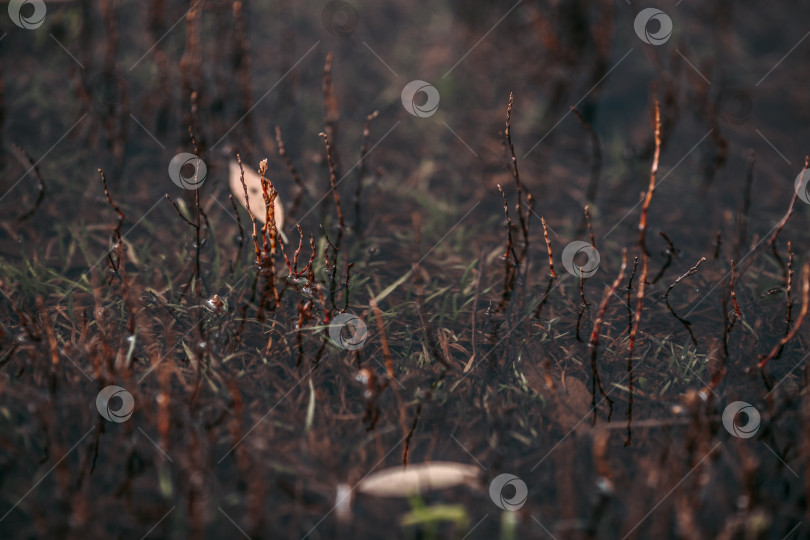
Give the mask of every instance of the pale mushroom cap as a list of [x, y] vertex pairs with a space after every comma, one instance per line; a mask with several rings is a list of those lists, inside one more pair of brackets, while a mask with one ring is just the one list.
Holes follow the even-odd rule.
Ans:
[[357, 486], [359, 492], [378, 497], [407, 497], [432, 490], [443, 489], [460, 485], [474, 486], [478, 484], [480, 469], [474, 466], [451, 462], [432, 462], [427, 463], [408, 465], [404, 470], [401, 466], [385, 469], [374, 473], [364, 478]]
[[[247, 186], [247, 191], [250, 208], [257, 221], [264, 224], [266, 215], [266, 208], [263, 196], [260, 176], [256, 171], [247, 166], [243, 163], [245, 185]], [[234, 197], [245, 207], [245, 201], [244, 190], [241, 180], [241, 171], [238, 163], [235, 159], [229, 160], [229, 184]], [[277, 195], [274, 202], [274, 212], [276, 228], [281, 232], [284, 224], [284, 209], [279, 197]]]

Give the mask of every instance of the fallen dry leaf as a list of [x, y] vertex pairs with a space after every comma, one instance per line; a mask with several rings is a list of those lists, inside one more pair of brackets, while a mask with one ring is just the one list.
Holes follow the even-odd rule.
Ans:
[[[251, 210], [258, 222], [264, 224], [266, 216], [266, 207], [264, 202], [260, 176], [256, 171], [250, 168], [243, 163], [245, 184], [247, 187], [248, 199]], [[245, 207], [245, 191], [242, 185], [240, 167], [235, 158], [229, 161], [229, 184], [234, 197]], [[276, 228], [281, 232], [284, 224], [284, 209], [279, 197], [276, 196], [274, 204], [275, 213], [274, 211]]]
[[[584, 421], [590, 418], [592, 397], [591, 393], [583, 383], [574, 377], [561, 377], [556, 374], [546, 374], [539, 366], [528, 363], [524, 372], [528, 386], [540, 395], [549, 400], [549, 407], [548, 418], [552, 418], [567, 432], [573, 430], [580, 434], [588, 432], [591, 427], [590, 422]], [[553, 384], [553, 388], [548, 385]]]

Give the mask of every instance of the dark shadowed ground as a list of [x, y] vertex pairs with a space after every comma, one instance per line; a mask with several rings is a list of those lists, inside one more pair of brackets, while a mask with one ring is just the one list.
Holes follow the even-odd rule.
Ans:
[[[374, 2], [179, 0], [13, 0], [0, 7], [0, 538], [406, 538], [661, 538], [810, 538], [810, 392], [808, 388], [810, 259], [809, 126], [810, 4], [684, 0], [641, 5], [627, 0]], [[254, 224], [229, 185], [229, 163], [238, 153], [249, 173], [267, 158], [265, 195], [283, 204], [285, 244], [270, 225]], [[438, 483], [437, 461], [469, 473], [445, 488], [406, 493], [407, 474], [425, 463]], [[368, 488], [376, 473], [392, 467], [401, 473], [384, 483], [390, 497]]]

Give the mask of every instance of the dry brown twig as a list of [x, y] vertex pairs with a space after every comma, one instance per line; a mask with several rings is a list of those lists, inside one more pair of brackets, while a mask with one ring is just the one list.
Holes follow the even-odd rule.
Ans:
[[335, 246], [338, 250], [345, 230], [345, 225], [344, 218], [341, 206], [340, 196], [337, 187], [337, 171], [329, 138], [326, 133], [321, 132], [320, 135], [324, 141], [326, 148], [327, 157], [330, 174], [330, 188], [334, 198], [339, 225], [339, 231]]
[[28, 172], [33, 171], [38, 183], [38, 196], [32, 208], [17, 217], [16, 220], [18, 223], [26, 220], [30, 218], [36, 213], [45, 197], [46, 186], [37, 163], [33, 159], [28, 153], [16, 144], [12, 143], [11, 148], [12, 152], [23, 167], [28, 168]]
[[669, 299], [668, 298], [671, 291], [676, 285], [684, 279], [693, 275], [697, 273], [699, 267], [706, 259], [705, 257], [701, 257], [699, 261], [685, 273], [675, 280], [668, 288], [665, 294], [665, 298]]
[[541, 217], [541, 222], [543, 227], [545, 243], [546, 243], [549, 263], [549, 270], [551, 278], [556, 278], [556, 274], [554, 269], [552, 248], [551, 247], [550, 238], [548, 232], [548, 228], [544, 217]]
[[722, 231], [718, 230], [716, 233], [714, 254], [713, 257], [715, 260], [719, 258], [722, 245]]
[[[777, 239], [793, 212], [795, 204], [798, 199], [798, 190], [795, 190], [786, 213], [777, 225], [777, 226], [767, 243], [771, 248], [776, 259], [782, 269], [784, 277], [787, 277], [787, 269], [784, 262], [779, 254], [776, 244]], [[805, 157], [804, 171], [810, 168], [810, 156]]]
[[768, 355], [763, 357], [757, 365], [761, 370], [769, 361], [773, 359], [779, 350], [789, 341], [793, 338], [798, 331], [808, 311], [810, 296], [810, 263], [805, 263], [802, 273], [802, 308], [795, 324], [788, 334], [783, 337], [773, 348]]
[[645, 295], [645, 289], [648, 273], [649, 259], [646, 255], [642, 255], [642, 270], [640, 275], [638, 291], [636, 297], [637, 301], [634, 316], [633, 325], [630, 333], [628, 347], [628, 359], [631, 361], [637, 336], [643, 307], [643, 303]]
[[381, 311], [377, 303], [376, 298], [372, 296], [370, 300], [370, 306], [375, 317], [378, 330], [380, 334], [381, 344], [385, 361], [386, 369], [391, 380], [396, 380], [394, 372], [392, 356], [390, 350]]
[[[599, 335], [610, 298], [613, 296], [620, 283], [623, 278], [627, 263], [627, 251], [623, 248], [622, 255], [622, 262], [619, 273], [611, 286], [605, 288], [603, 296], [598, 309], [596, 319], [594, 325], [589, 341], [588, 347], [590, 355], [592, 373], [597, 384], [601, 394], [608, 402], [611, 415], [613, 408], [613, 402], [605, 392], [603, 386], [597, 367], [596, 361], [597, 357], [599, 341]], [[596, 410], [595, 393], [593, 397], [592, 405], [595, 423], [596, 417]]]
[[241, 221], [233, 195], [229, 194], [229, 198], [233, 209], [235, 219], [237, 223], [239, 232], [239, 244], [234, 260], [231, 264], [231, 273], [232, 275], [235, 269], [236, 263], [239, 259], [244, 245], [244, 228]]
[[[122, 267], [123, 255], [123, 244], [121, 232], [121, 226], [125, 218], [125, 216], [119, 207], [113, 201], [109, 191], [105, 173], [102, 169], [98, 169], [102, 181], [104, 193], [108, 203], [116, 213], [118, 217], [118, 221], [114, 227], [113, 234], [113, 248], [116, 253], [116, 261], [112, 257], [112, 249], [107, 255], [114, 273], [119, 273], [123, 271]], [[122, 280], [123, 283], [123, 275]]]
[[[737, 321], [742, 318], [736, 298], [735, 286], [738, 278], [737, 270], [735, 261], [733, 258], [730, 262], [731, 269], [729, 281], [729, 292], [728, 296], [723, 298], [723, 314], [724, 318], [723, 335], [723, 348], [724, 352], [723, 363], [723, 368], [725, 368], [725, 362], [729, 355], [728, 347], [729, 337]], [[734, 307], [734, 314], [729, 323], [728, 302], [729, 298], [732, 302]]]
[[627, 309], [628, 313], [628, 326], [627, 331], [629, 336], [632, 329], [633, 311], [630, 302], [631, 302], [632, 286], [636, 272], [638, 264], [638, 257], [634, 256], [633, 266], [628, 282], [628, 284], [625, 290], [627, 291], [626, 302]]
[[595, 239], [591, 223], [589, 209], [589, 205], [585, 205], [584, 210], [584, 219], [586, 223], [587, 229], [589, 233], [590, 241], [591, 245], [596, 249], [597, 248]]
[[[118, 221], [114, 227], [113, 238], [113, 248], [116, 253], [116, 260], [113, 262], [112, 253], [112, 249], [107, 255], [108, 259], [114, 272], [119, 276], [121, 283], [121, 296], [128, 314], [127, 325], [127, 329], [130, 336], [135, 335], [135, 322], [136, 310], [135, 306], [129, 297], [129, 284], [126, 277], [125, 270], [126, 265], [124, 244], [121, 229], [125, 216], [118, 205], [113, 201], [107, 185], [106, 176], [102, 169], [98, 169], [101, 178], [106, 199], [118, 216]], [[112, 282], [112, 275], [110, 279], [110, 285]]]
[[664, 296], [666, 304], [672, 314], [687, 330], [689, 332], [692, 343], [697, 347], [697, 341], [691, 329], [691, 323], [678, 315], [672, 307], [669, 301], [669, 295], [672, 289], [680, 282], [684, 279], [697, 273], [699, 267], [706, 259], [704, 256], [699, 261], [685, 273], [675, 280], [668, 288]]
[[355, 264], [352, 262], [348, 262], [346, 269], [346, 277], [344, 283], [344, 306], [340, 313], [344, 313], [347, 311], [349, 304], [350, 280], [351, 276], [351, 270]]
[[503, 200], [504, 213], [506, 218], [507, 226], [507, 231], [506, 246], [504, 254], [505, 269], [503, 289], [501, 303], [501, 307], [505, 304], [511, 293], [514, 282], [516, 270], [512, 263], [512, 257], [514, 256], [516, 265], [517, 263], [517, 256], [514, 254], [512, 232], [513, 226], [509, 212], [507, 198], [500, 184], [497, 187], [502, 196]]
[[265, 278], [265, 289], [262, 295], [262, 307], [265, 299], [265, 292], [272, 294], [276, 307], [280, 301], [280, 295], [276, 285], [275, 266], [275, 257], [277, 250], [277, 244], [280, 234], [276, 226], [275, 211], [275, 202], [277, 193], [272, 183], [266, 176], [268, 165], [266, 159], [261, 161], [258, 169], [265, 208], [265, 219], [262, 229], [262, 258], [261, 271]]
[[511, 136], [511, 113], [514, 100], [512, 92], [510, 92], [507, 114], [505, 134], [511, 154], [512, 173], [515, 180], [517, 197], [516, 210], [520, 223], [524, 239], [524, 245], [521, 253], [521, 257], [517, 259], [518, 263], [522, 262], [528, 248], [529, 243], [528, 228], [528, 223], [523, 214], [522, 207], [522, 196], [523, 188], [521, 183], [515, 151]]
[[[791, 216], [794, 208], [795, 203], [798, 198], [798, 194], [795, 190], [788, 209], [786, 213], [777, 225], [776, 229], [769, 239], [768, 244], [769, 246], [773, 246], [782, 230]], [[810, 168], [810, 156], [806, 156], [804, 168], [806, 170]]]
[[276, 252], [276, 239], [278, 235], [275, 216], [275, 201], [277, 197], [277, 192], [271, 180], [266, 177], [268, 166], [267, 160], [265, 159], [260, 162], [258, 172], [259, 172], [263, 198], [265, 206], [266, 212], [264, 223], [262, 229], [262, 234], [263, 248], [265, 252], [265, 258], [268, 254], [268, 247], [270, 257], [275, 256]]
[[362, 229], [361, 210], [361, 205], [363, 182], [363, 178], [367, 175], [368, 164], [367, 155], [369, 151], [370, 126], [372, 122], [380, 113], [376, 110], [367, 116], [363, 128], [358, 175], [354, 196], [355, 223], [354, 227], [357, 234], [361, 234]]
[[[336, 146], [338, 139], [338, 126], [340, 117], [339, 108], [332, 81], [332, 65], [334, 58], [334, 53], [330, 52], [327, 55], [322, 75], [322, 85], [324, 101], [324, 118], [325, 132], [330, 142]], [[340, 166], [338, 156], [335, 156], [333, 165], [337, 175], [339, 176]]]
[[786, 289], [785, 293], [786, 297], [786, 325], [785, 334], [787, 335], [791, 328], [792, 324], [792, 310], [793, 306], [792, 289], [792, 285], [794, 273], [793, 266], [794, 255], [791, 242], [789, 240], [787, 244], [788, 254], [788, 262], [787, 269], [788, 271]]
[[556, 275], [553, 264], [553, 256], [552, 249], [548, 232], [548, 228], [546, 223], [544, 217], [541, 217], [541, 222], [543, 229], [545, 242], [547, 247], [549, 266], [549, 280], [545, 291], [541, 300], [536, 307], [534, 316], [539, 320], [542, 309], [548, 298], [553, 283], [556, 277]]
[[665, 252], [667, 259], [660, 270], [656, 275], [651, 282], [651, 284], [656, 284], [661, 277], [662, 277], [673, 261], [673, 257], [678, 251], [670, 239], [663, 231], [659, 231], [658, 234], [660, 236], [667, 242], [667, 248]]
[[648, 253], [645, 243], [645, 237], [647, 225], [647, 215], [655, 188], [657, 174], [658, 170], [661, 147], [661, 120], [659, 103], [656, 99], [654, 106], [654, 134], [655, 148], [650, 173], [650, 177], [648, 189], [643, 200], [639, 226], [639, 244], [644, 252]]
[[261, 252], [258, 240], [258, 231], [256, 218], [250, 206], [249, 200], [248, 189], [245, 180], [243, 163], [240, 154], [237, 154], [237, 160], [240, 170], [240, 180], [244, 191], [245, 205], [252, 223], [253, 227], [252, 235], [254, 244], [256, 259], [256, 264], [261, 264]]

